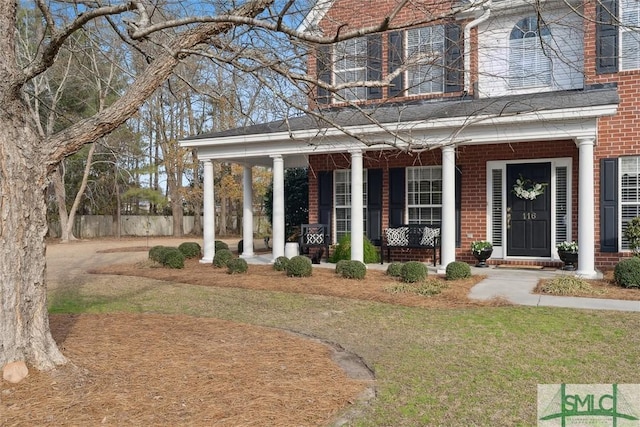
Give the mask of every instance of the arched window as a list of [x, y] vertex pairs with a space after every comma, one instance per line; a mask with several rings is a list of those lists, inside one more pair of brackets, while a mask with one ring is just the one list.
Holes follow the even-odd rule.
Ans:
[[532, 16], [520, 20], [511, 31], [509, 43], [509, 82], [512, 87], [519, 88], [547, 86], [551, 85], [551, 65], [549, 45], [551, 34], [547, 26], [539, 23], [536, 17]]

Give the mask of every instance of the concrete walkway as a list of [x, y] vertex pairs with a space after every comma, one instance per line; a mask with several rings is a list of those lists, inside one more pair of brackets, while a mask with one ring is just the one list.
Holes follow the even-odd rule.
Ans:
[[515, 304], [531, 306], [544, 306], [589, 309], [597, 309], [640, 312], [640, 301], [632, 301], [591, 298], [557, 296], [533, 294], [532, 292], [540, 279], [551, 278], [560, 274], [570, 274], [572, 273], [556, 271], [485, 268], [487, 269], [472, 268], [474, 274], [482, 274], [488, 277], [472, 288], [469, 296], [473, 299], [486, 300], [498, 297], [502, 297]]

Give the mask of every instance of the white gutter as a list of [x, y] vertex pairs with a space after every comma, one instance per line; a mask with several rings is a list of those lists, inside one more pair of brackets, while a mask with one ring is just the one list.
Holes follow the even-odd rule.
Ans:
[[492, 3], [492, 0], [488, 0], [483, 6], [485, 12], [480, 16], [467, 24], [464, 29], [464, 79], [464, 90], [467, 94], [470, 93], [471, 87], [471, 52], [470, 48], [471, 44], [471, 29], [477, 26], [488, 19], [490, 15]]

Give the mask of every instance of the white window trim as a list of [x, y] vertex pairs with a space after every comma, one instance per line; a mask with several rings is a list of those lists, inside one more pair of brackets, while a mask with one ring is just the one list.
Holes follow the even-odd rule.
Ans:
[[[403, 72], [404, 76], [404, 86], [403, 91], [406, 96], [415, 96], [436, 94], [440, 94], [444, 93], [445, 85], [445, 62], [446, 40], [444, 25], [435, 25], [433, 26], [423, 27], [405, 30], [403, 33], [403, 47], [404, 45], [403, 60], [406, 63], [409, 59], [409, 32], [414, 31], [418, 31], [425, 28], [431, 28], [440, 27], [442, 32], [443, 37], [442, 39], [443, 49], [440, 67], [442, 71], [442, 83], [439, 91], [425, 92], [420, 91], [415, 93], [410, 93], [410, 71], [408, 69]], [[415, 66], [422, 66], [422, 63], [418, 62]]]
[[[441, 218], [442, 216], [442, 204], [424, 205], [411, 205], [409, 202], [409, 175], [408, 170], [411, 169], [423, 168], [434, 169], [440, 169], [442, 173], [442, 165], [431, 165], [429, 166], [410, 166], [405, 168], [405, 195], [404, 218], [404, 223], [409, 225], [409, 210], [410, 206], [429, 207], [433, 208], [435, 207], [439, 207], [441, 211]], [[442, 181], [442, 174], [441, 176]]]
[[[637, 156], [622, 156], [618, 158], [618, 175], [617, 179], [618, 215], [618, 229], [617, 250], [618, 252], [627, 253], [631, 253], [631, 249], [623, 249], [623, 229], [622, 208], [623, 204], [622, 195], [622, 160], [625, 158], [637, 158], [640, 163], [640, 155]], [[631, 203], [629, 204], [636, 205], [640, 204], [640, 202], [636, 203]], [[638, 187], [640, 190], [640, 183]]]
[[[337, 226], [338, 221], [337, 216], [337, 212], [338, 208], [347, 209], [351, 209], [352, 205], [351, 200], [349, 205], [342, 205], [338, 206], [337, 203], [336, 187], [337, 181], [336, 177], [338, 173], [344, 172], [348, 172], [349, 176], [347, 183], [349, 187], [349, 197], [352, 197], [350, 173], [352, 173], [351, 169], [335, 169], [333, 172], [333, 186], [332, 191], [333, 195], [332, 206], [332, 214], [331, 212], [332, 222], [331, 227], [335, 232], [330, 233], [334, 244], [335, 244], [339, 241]], [[365, 223], [366, 223], [368, 194], [367, 190], [368, 182], [368, 170], [363, 167], [363, 210]]]
[[[337, 65], [338, 64], [337, 53], [338, 47], [340, 43], [356, 42], [362, 40], [365, 46], [365, 52], [368, 48], [368, 41], [366, 37], [362, 37], [339, 42], [333, 46], [332, 51], [333, 56], [331, 77], [333, 85], [348, 83], [350, 81], [337, 82], [336, 75], [340, 73], [344, 73], [364, 71], [366, 81], [367, 65], [367, 58], [365, 54], [365, 62], [363, 66], [361, 66], [350, 68], [346, 68], [338, 70]], [[342, 103], [352, 101], [361, 101], [366, 100], [366, 87], [362, 86], [354, 86], [348, 88], [342, 89], [333, 94], [332, 99], [332, 103]], [[364, 90], [365, 92], [363, 97], [355, 96], [359, 90]], [[342, 96], [342, 94], [350, 92], [354, 95], [348, 96]], [[352, 59], [356, 62], [357, 57]]]
[[[574, 240], [572, 210], [572, 183], [573, 179], [572, 172], [572, 158], [566, 157], [564, 158], [547, 158], [523, 159], [504, 161], [488, 161], [486, 165], [486, 196], [487, 206], [485, 223], [486, 223], [486, 236], [473, 236], [473, 240], [481, 240], [493, 235], [492, 222], [493, 203], [492, 196], [492, 170], [498, 169], [502, 170], [503, 178], [506, 177], [506, 172], [507, 164], [530, 163], [536, 163], [551, 162], [551, 182], [548, 191], [552, 191], [551, 204], [551, 211], [552, 217], [555, 217], [556, 209], [556, 200], [554, 196], [556, 192], [556, 167], [567, 167], [567, 213], [568, 211], [567, 234], [568, 240]], [[502, 203], [501, 210], [503, 217], [501, 234], [502, 238], [503, 246], [494, 246], [492, 256], [495, 259], [516, 260], [520, 259], [546, 261], [559, 261], [556, 245], [556, 226], [555, 220], [551, 221], [551, 258], [541, 257], [515, 257], [506, 255], [507, 231], [507, 223], [506, 218], [507, 206], [507, 188], [503, 185], [502, 192]]]
[[[634, 32], [638, 32], [637, 26], [640, 26], [640, 4], [638, 4], [638, 16], [638, 22], [632, 22], [627, 25], [637, 27], [634, 29], [630, 29], [625, 27], [626, 24], [623, 23], [622, 9], [623, 9], [623, 3], [635, 0], [621, 0], [619, 4], [620, 25], [618, 29], [618, 35], [619, 39], [618, 44], [619, 66], [619, 71], [627, 71], [636, 70], [640, 69], [640, 57], [634, 67], [628, 68], [623, 68], [624, 60], [624, 50], [622, 41], [624, 33]], [[640, 43], [635, 48], [640, 50]]]
[[[522, 91], [539, 89], [554, 88], [554, 64], [551, 56], [547, 56], [549, 63], [549, 83], [545, 84], [541, 83], [532, 85], [515, 85], [512, 80], [511, 67], [512, 48], [510, 35], [512, 31], [508, 31], [506, 40], [507, 44], [507, 67], [506, 74], [507, 86], [513, 91]], [[545, 45], [550, 45], [550, 42], [553, 38], [553, 34], [546, 36], [542, 36], [545, 41]], [[520, 20], [511, 28], [514, 28]], [[540, 35], [535, 38], [539, 40]]]

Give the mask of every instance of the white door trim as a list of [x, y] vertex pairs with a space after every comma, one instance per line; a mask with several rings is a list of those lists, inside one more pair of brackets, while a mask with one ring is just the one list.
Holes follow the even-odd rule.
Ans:
[[[493, 247], [492, 259], [516, 260], [521, 259], [526, 260], [553, 261], [560, 260], [555, 247], [559, 239], [557, 231], [556, 215], [557, 209], [557, 168], [566, 168], [567, 175], [566, 210], [566, 215], [564, 219], [566, 226], [566, 240], [572, 240], [573, 232], [572, 209], [572, 164], [573, 160], [570, 156], [561, 158], [540, 158], [492, 161], [486, 162], [486, 199], [487, 203], [486, 218], [486, 233], [487, 239], [493, 242], [494, 237], [499, 237], [499, 241]], [[520, 163], [551, 163], [551, 180], [548, 191], [551, 191], [551, 240], [552, 244], [551, 257], [511, 257], [506, 254], [507, 230], [506, 206], [507, 194], [507, 189], [505, 184], [506, 170], [508, 164], [518, 164]], [[496, 169], [501, 171], [502, 186], [500, 197], [500, 206], [494, 206], [493, 181], [493, 173]], [[494, 215], [501, 215], [501, 230], [494, 230]]]

